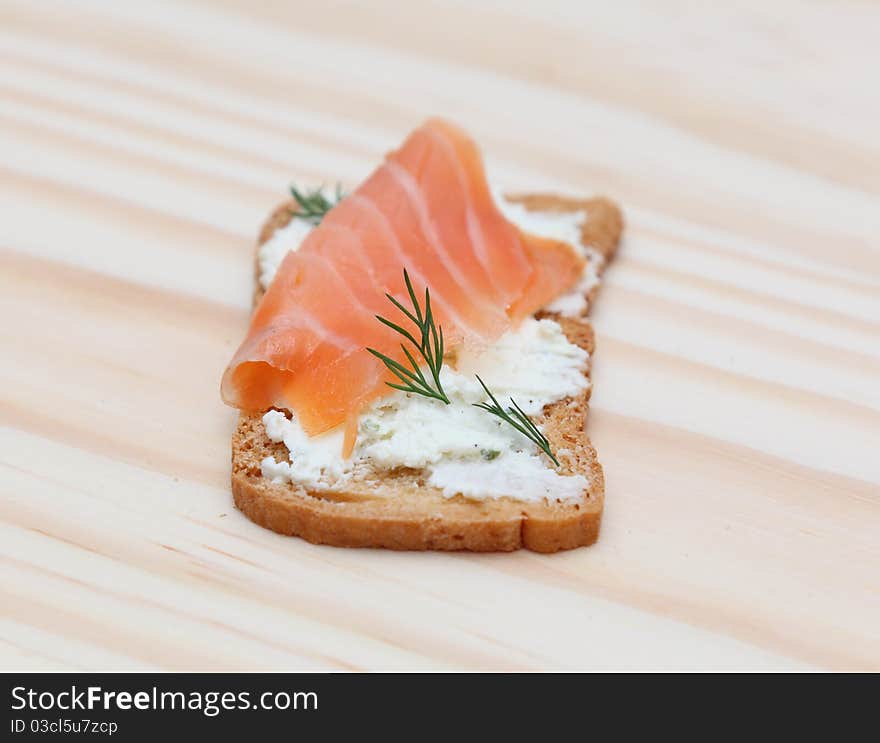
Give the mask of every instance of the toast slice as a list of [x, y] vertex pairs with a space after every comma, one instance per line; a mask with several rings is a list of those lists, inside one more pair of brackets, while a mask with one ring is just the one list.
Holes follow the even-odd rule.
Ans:
[[[399, 550], [433, 550], [510, 551], [520, 548], [546, 553], [592, 544], [598, 537], [604, 499], [604, 473], [584, 429], [591, 386], [582, 394], [547, 405], [536, 420], [554, 449], [566, 449], [573, 453], [563, 465], [560, 474], [583, 474], [589, 483], [580, 502], [524, 502], [505, 497], [488, 500], [469, 500], [459, 495], [449, 498], [428, 483], [423, 471], [402, 468], [383, 475], [381, 482], [366, 480], [347, 485], [344, 492], [311, 492], [293, 483], [274, 483], [261, 475], [261, 462], [266, 456], [287, 462], [289, 453], [283, 443], [273, 443], [265, 433], [260, 414], [241, 414], [232, 441], [232, 491], [236, 506], [255, 523], [282, 534], [299, 536], [313, 543], [347, 547], [378, 547]], [[581, 244], [591, 249], [597, 273], [602, 271], [617, 250], [623, 226], [622, 214], [614, 203], [604, 198], [578, 200], [544, 193], [507, 197], [532, 212], [586, 212], [587, 218], [581, 227]], [[593, 355], [595, 334], [586, 316], [598, 286], [589, 288], [585, 316], [571, 317], [542, 311], [537, 317], [556, 319], [569, 341]], [[293, 201], [281, 205], [272, 213], [260, 232], [257, 249], [291, 221], [296, 207]], [[255, 257], [254, 306], [262, 296], [258, 264]]]

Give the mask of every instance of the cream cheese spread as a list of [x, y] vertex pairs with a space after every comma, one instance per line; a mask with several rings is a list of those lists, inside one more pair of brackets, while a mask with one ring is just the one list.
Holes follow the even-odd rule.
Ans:
[[279, 266], [288, 252], [296, 250], [311, 230], [312, 226], [309, 222], [299, 219], [293, 219], [283, 228], [275, 231], [271, 238], [262, 245], [258, 252], [259, 281], [263, 290], [267, 290], [273, 280]]
[[[398, 391], [376, 401], [360, 416], [357, 441], [351, 457], [341, 457], [343, 433], [340, 429], [310, 438], [294, 418], [273, 409], [262, 418], [269, 440], [285, 443], [291, 462], [279, 462], [269, 456], [262, 461], [262, 476], [276, 483], [293, 482], [310, 490], [341, 490], [352, 479], [405, 467], [425, 471], [429, 483], [448, 497], [460, 495], [473, 500], [507, 497], [530, 502], [580, 500], [589, 483], [582, 475], [560, 476], [534, 443], [508, 425], [472, 404], [487, 399], [474, 375], [479, 374], [503, 405], [512, 397], [528, 415], [538, 414], [548, 404], [583, 392], [590, 383], [584, 373], [589, 362], [589, 354], [567, 340], [557, 321], [528, 319], [479, 352], [461, 348], [453, 362], [444, 363], [440, 381], [452, 404]], [[506, 216], [527, 232], [566, 241], [585, 252], [588, 267], [579, 285], [553, 303], [562, 314], [580, 315], [587, 309], [583, 293], [596, 284], [595, 256], [580, 245], [580, 225], [586, 215], [535, 213], [499, 198]], [[297, 248], [312, 226], [295, 218], [259, 250], [260, 283], [267, 288], [286, 253]]]

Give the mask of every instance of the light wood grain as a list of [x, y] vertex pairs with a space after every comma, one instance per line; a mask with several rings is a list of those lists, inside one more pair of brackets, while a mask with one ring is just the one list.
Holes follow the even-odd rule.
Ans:
[[[880, 97], [875, 96], [880, 8], [862, 2], [692, 3], [443, 2], [195, 3], [0, 2], [0, 331], [3, 348], [0, 447], [0, 669], [594, 669], [617, 668], [880, 669]], [[598, 545], [557, 556], [404, 554], [319, 548], [261, 530], [233, 510], [229, 492], [229, 438], [236, 416], [218, 401], [218, 377], [247, 325], [252, 240], [291, 180], [357, 182], [415, 123], [436, 112], [457, 120], [482, 141], [495, 179], [510, 188], [608, 194], [622, 202], [629, 220], [625, 243], [594, 310], [598, 339], [589, 430], [606, 469], [608, 506]]]

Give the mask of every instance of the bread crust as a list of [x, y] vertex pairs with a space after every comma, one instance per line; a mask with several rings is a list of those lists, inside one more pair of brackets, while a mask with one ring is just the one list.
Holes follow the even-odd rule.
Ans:
[[[366, 483], [351, 485], [346, 492], [309, 491], [294, 484], [275, 484], [262, 477], [260, 463], [265, 456], [287, 459], [286, 448], [267, 439], [259, 414], [241, 413], [232, 441], [232, 492], [236, 506], [255, 523], [282, 534], [302, 537], [311, 543], [345, 547], [373, 547], [400, 550], [426, 550], [511, 551], [521, 548], [547, 553], [589, 545], [598, 538], [604, 501], [604, 474], [584, 428], [591, 387], [582, 394], [546, 406], [539, 421], [554, 450], [571, 452], [562, 458], [562, 474], [584, 474], [589, 484], [582, 501], [575, 503], [528, 503], [507, 498], [472, 502], [460, 496], [446, 498], [436, 489], [426, 484], [419, 471], [394, 472], [380, 484]], [[570, 212], [584, 210], [588, 217], [582, 228], [582, 241], [605, 258], [597, 269], [600, 273], [618, 247], [624, 223], [619, 208], [607, 198], [571, 199], [548, 194], [526, 194], [508, 197], [531, 210]], [[569, 341], [593, 355], [594, 332], [587, 318], [562, 317], [551, 313], [538, 314], [558, 321]], [[296, 203], [286, 201], [272, 213], [260, 231], [257, 248], [291, 220]], [[254, 306], [263, 297], [255, 251]], [[596, 287], [589, 293], [589, 308], [595, 296]]]

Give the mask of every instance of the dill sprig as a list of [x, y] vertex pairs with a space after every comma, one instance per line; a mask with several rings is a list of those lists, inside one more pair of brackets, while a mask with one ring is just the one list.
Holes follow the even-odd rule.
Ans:
[[436, 325], [431, 306], [429, 289], [425, 287], [424, 308], [420, 306], [407, 271], [404, 268], [404, 280], [413, 307], [412, 312], [390, 294], [385, 295], [418, 329], [418, 339], [406, 329], [382, 316], [376, 315], [377, 320], [401, 335], [415, 347], [429, 370], [432, 380], [426, 378], [414, 356], [404, 343], [400, 345], [410, 365], [409, 368], [377, 350], [370, 348], [365, 349], [383, 362], [389, 370], [400, 380], [400, 384], [385, 382], [392, 388], [421, 395], [450, 404], [449, 400], [441, 385], [440, 379], [444, 350], [443, 328]]
[[484, 410], [506, 422], [536, 444], [558, 467], [560, 463], [556, 457], [551, 451], [549, 441], [526, 414], [522, 410], [511, 396], [510, 401], [513, 406], [505, 409], [500, 405], [495, 397], [480, 377], [475, 375], [477, 379], [492, 402], [491, 404], [483, 402], [474, 404], [475, 406]]
[[328, 199], [323, 192], [323, 186], [309, 191], [301, 191], [294, 185], [290, 186], [290, 191], [298, 207], [293, 216], [316, 225], [320, 223], [326, 213], [343, 199], [345, 195], [340, 184], [336, 183], [335, 200]]

